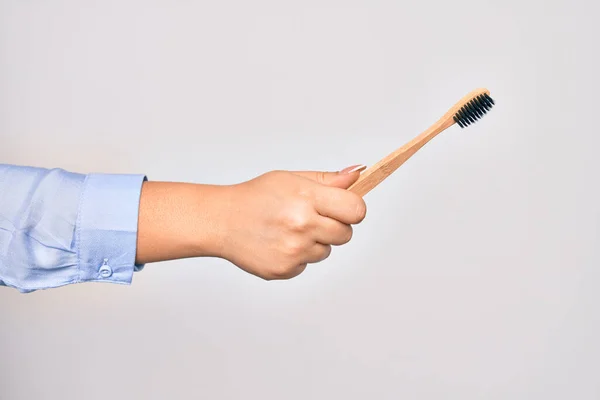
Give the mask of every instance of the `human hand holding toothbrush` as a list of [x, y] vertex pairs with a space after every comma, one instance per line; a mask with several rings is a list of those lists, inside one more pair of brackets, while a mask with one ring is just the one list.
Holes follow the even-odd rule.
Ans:
[[366, 204], [360, 196], [347, 190], [358, 178], [365, 166], [357, 165], [338, 172], [304, 172], [272, 171], [244, 183], [223, 186], [162, 182], [145, 182], [142, 188], [136, 262], [144, 263], [181, 258], [209, 256], [224, 258], [247, 272], [267, 280], [291, 278], [301, 273], [308, 264], [322, 261], [330, 255], [332, 246], [345, 244], [352, 238], [352, 225], [360, 223], [366, 215]]

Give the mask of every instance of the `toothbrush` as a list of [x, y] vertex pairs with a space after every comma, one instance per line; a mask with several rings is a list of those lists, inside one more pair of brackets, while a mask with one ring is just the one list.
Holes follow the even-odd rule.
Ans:
[[495, 104], [487, 89], [482, 88], [472, 91], [458, 102], [434, 124], [428, 129], [363, 172], [360, 177], [348, 190], [360, 195], [364, 196], [388, 177], [421, 148], [438, 134], [457, 123], [462, 129], [475, 122], [486, 114]]

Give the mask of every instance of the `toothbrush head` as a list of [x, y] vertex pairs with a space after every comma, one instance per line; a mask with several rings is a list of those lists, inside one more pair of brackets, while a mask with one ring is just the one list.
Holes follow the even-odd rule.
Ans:
[[466, 98], [462, 100], [463, 104], [462, 107], [458, 104], [458, 109], [453, 116], [453, 120], [462, 128], [464, 128], [475, 122], [485, 115], [495, 104], [494, 100], [489, 96], [489, 92], [485, 89], [481, 89], [474, 92]]

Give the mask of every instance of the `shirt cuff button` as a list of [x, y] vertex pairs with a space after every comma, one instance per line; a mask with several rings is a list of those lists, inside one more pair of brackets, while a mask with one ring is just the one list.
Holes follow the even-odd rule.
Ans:
[[108, 259], [104, 259], [103, 265], [101, 266], [99, 270], [99, 274], [101, 278], [109, 278], [112, 274], [113, 273], [112, 269], [108, 264]]

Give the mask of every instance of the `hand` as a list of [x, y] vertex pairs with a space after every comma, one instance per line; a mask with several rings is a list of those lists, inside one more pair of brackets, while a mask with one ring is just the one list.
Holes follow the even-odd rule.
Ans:
[[248, 272], [265, 279], [286, 279], [300, 274], [308, 263], [316, 263], [328, 257], [331, 251], [331, 245], [340, 245], [348, 242], [352, 235], [352, 224], [357, 224], [365, 217], [366, 207], [362, 197], [345, 190], [358, 179], [363, 166], [355, 166], [336, 172], [297, 172], [273, 171], [241, 184], [226, 186], [170, 182], [144, 182], [141, 193], [136, 254], [136, 262], [140, 264], [192, 257], [222, 257]]
[[246, 271], [267, 280], [292, 278], [303, 272], [308, 263], [318, 263], [330, 255], [332, 245], [346, 244], [352, 237], [352, 224], [360, 223], [366, 215], [366, 205], [362, 198], [346, 189], [357, 180], [364, 166], [348, 167], [340, 172], [299, 172], [273, 171], [246, 182], [231, 186], [227, 198], [227, 215], [222, 227], [219, 255]]

